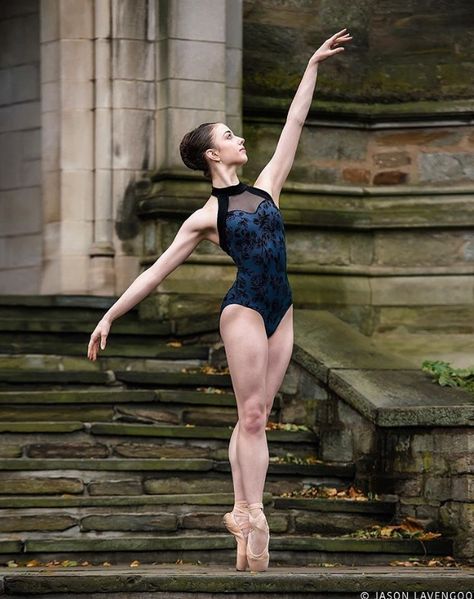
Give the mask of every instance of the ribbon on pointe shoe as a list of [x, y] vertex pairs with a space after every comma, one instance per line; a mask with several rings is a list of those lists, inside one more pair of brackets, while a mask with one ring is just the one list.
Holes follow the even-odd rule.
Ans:
[[[236, 501], [233, 508], [232, 512], [233, 518], [239, 527], [244, 537], [247, 537], [251, 529], [249, 521], [249, 509], [246, 501]], [[240, 518], [237, 517], [240, 516]]]

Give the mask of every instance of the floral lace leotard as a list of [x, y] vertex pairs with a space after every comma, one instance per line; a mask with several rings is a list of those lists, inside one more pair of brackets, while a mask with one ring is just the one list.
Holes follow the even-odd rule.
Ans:
[[236, 279], [224, 297], [220, 309], [220, 315], [227, 304], [238, 304], [254, 309], [262, 316], [268, 339], [274, 333], [283, 317], [292, 303], [292, 292], [286, 272], [286, 252], [285, 231], [282, 215], [270, 194], [264, 190], [239, 182], [238, 184], [221, 188], [212, 187], [212, 194], [218, 198], [218, 211], [217, 224], [220, 247], [231, 257], [238, 268]]

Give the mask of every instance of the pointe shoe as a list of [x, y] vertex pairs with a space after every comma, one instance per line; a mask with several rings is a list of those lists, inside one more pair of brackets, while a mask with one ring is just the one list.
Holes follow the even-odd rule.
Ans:
[[[270, 534], [268, 524], [263, 509], [263, 503], [255, 503], [249, 504], [249, 523], [251, 529], [248, 538], [246, 552], [247, 560], [251, 571], [263, 571], [267, 570], [269, 562], [269, 544]], [[260, 554], [254, 554], [250, 547], [252, 535], [252, 530], [256, 529], [262, 530], [268, 533], [268, 537], [266, 546]], [[255, 517], [252, 516], [250, 510], [256, 507], [262, 508], [259, 514]]]
[[[225, 526], [235, 537], [237, 544], [236, 571], [245, 571], [248, 565], [246, 552], [247, 542], [247, 538], [250, 531], [250, 527], [248, 520], [239, 524], [235, 518], [233, 512], [226, 513], [223, 517], [223, 522]], [[244, 514], [248, 514], [248, 508], [242, 508], [239, 506], [234, 506], [234, 510]]]

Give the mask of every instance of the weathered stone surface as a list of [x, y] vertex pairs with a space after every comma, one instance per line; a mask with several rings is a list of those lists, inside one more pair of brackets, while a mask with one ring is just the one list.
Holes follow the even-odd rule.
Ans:
[[405, 370], [397, 369], [384, 371], [371, 369], [359, 370], [347, 368], [347, 369], [332, 370], [329, 376], [329, 387], [360, 413], [365, 415], [380, 426], [420, 426], [465, 425], [462, 434], [468, 438], [471, 434], [469, 428], [474, 410], [472, 395], [464, 389], [439, 386], [434, 384], [426, 373], [415, 370]]
[[[293, 359], [323, 382], [327, 382], [329, 369], [357, 368], [372, 369], [394, 369], [411, 368], [411, 364], [402, 358], [382, 351], [378, 348], [366, 337], [327, 311], [311, 310], [295, 310], [294, 318], [295, 338], [295, 347], [293, 353]], [[344, 345], [340, 343], [340, 339], [345, 339]]]
[[0, 532], [41, 531], [63, 531], [75, 526], [78, 522], [77, 518], [67, 515], [56, 514], [52, 515], [46, 515], [40, 513], [33, 515], [24, 515], [26, 514], [2, 516], [0, 518]]
[[422, 495], [423, 491], [423, 479], [421, 475], [415, 476], [411, 478], [394, 478], [392, 481], [393, 492], [396, 494], [407, 497], [418, 497]]
[[394, 171], [384, 171], [376, 173], [373, 178], [372, 183], [375, 185], [393, 185], [402, 184], [410, 182], [410, 177], [408, 173], [401, 171], [396, 170]]
[[425, 477], [424, 486], [424, 496], [428, 500], [435, 500], [440, 502], [448, 500], [453, 498], [453, 493], [452, 488], [453, 482], [450, 477], [439, 477], [430, 475]]
[[474, 474], [474, 454], [470, 453], [471, 454], [463, 455], [450, 459], [448, 464], [449, 468], [451, 474]]
[[474, 502], [474, 475], [467, 474], [463, 474], [452, 479], [452, 499], [459, 501], [470, 502]]
[[427, 153], [420, 153], [419, 159], [420, 169], [420, 180], [424, 182], [442, 182], [449, 181], [450, 184], [464, 182], [469, 182], [473, 180], [474, 174], [474, 158], [471, 152], [443, 153]]
[[197, 426], [201, 425], [206, 426], [212, 425], [217, 426], [221, 425], [228, 426], [235, 426], [238, 419], [237, 409], [219, 410], [212, 408], [202, 408], [193, 410], [189, 409], [183, 410], [182, 417], [183, 424], [193, 424]]
[[0, 432], [7, 433], [7, 432], [18, 433], [37, 433], [41, 432], [62, 433], [69, 433], [84, 429], [84, 423], [80, 422], [44, 422], [41, 421], [37, 422], [0, 422]]
[[169, 531], [174, 532], [178, 529], [177, 515], [170, 513], [137, 514], [133, 513], [125, 514], [119, 512], [111, 515], [101, 515], [87, 516], [81, 519], [80, 524], [81, 531]]
[[332, 536], [349, 533], [362, 528], [370, 526], [374, 523], [374, 519], [373, 515], [369, 513], [365, 514], [361, 513], [335, 514], [329, 518], [327, 512], [304, 512], [298, 513], [294, 516], [294, 528], [295, 532], [305, 533], [317, 533], [328, 536]]
[[109, 450], [107, 446], [102, 444], [78, 443], [65, 443], [61, 444], [49, 443], [36, 444], [28, 445], [25, 450], [25, 454], [29, 457], [34, 458], [104, 458], [109, 456]]
[[69, 493], [82, 493], [84, 486], [82, 480], [76, 478], [58, 477], [33, 477], [29, 475], [25, 478], [13, 477], [3, 475], [0, 479], [0, 493], [5, 494], [46, 494]]
[[342, 180], [349, 183], [358, 184], [368, 184], [370, 181], [370, 177], [371, 173], [368, 169], [356, 168], [344, 168], [342, 171]]
[[210, 447], [186, 446], [182, 444], [153, 444], [145, 443], [141, 444], [137, 443], [120, 443], [114, 446], [113, 450], [116, 455], [128, 458], [170, 458], [174, 459], [197, 458], [207, 458], [212, 457]]
[[[318, 597], [340, 595], [341, 599], [349, 599], [361, 588], [374, 595], [383, 588], [390, 589], [400, 586], [408, 593], [415, 593], [422, 587], [426, 593], [435, 594], [441, 587], [447, 592], [468, 594], [472, 587], [473, 575], [470, 568], [413, 568], [380, 565], [366, 568], [353, 568], [350, 561], [344, 566], [331, 567], [332, 576], [315, 560], [316, 565], [302, 562], [298, 567], [280, 567], [277, 577], [243, 573], [236, 575], [227, 571], [230, 560], [213, 566], [213, 572], [202, 576], [203, 565], [192, 563], [181, 564], [178, 570], [174, 564], [159, 564], [133, 573], [126, 568], [97, 567], [86, 576], [75, 573], [61, 572], [9, 571], [5, 577], [6, 593], [13, 595], [50, 592], [60, 599], [81, 599], [81, 595], [87, 594], [92, 599], [99, 599], [101, 594], [109, 594], [112, 599], [122, 599], [134, 593], [139, 597], [151, 596], [158, 589], [170, 599], [178, 599], [195, 594], [203, 599], [219, 599], [226, 596], [239, 595], [246, 599], [252, 596], [259, 599], [272, 595], [276, 597], [301, 599], [307, 596]], [[242, 578], [245, 578], [245, 589], [242, 593]], [[230, 550], [223, 549], [226, 558]], [[171, 556], [176, 553], [169, 549]], [[355, 555], [351, 554], [351, 559], [355, 559]]]
[[15, 444], [0, 444], [0, 458], [10, 458], [21, 457], [22, 453], [22, 446]]
[[411, 157], [408, 152], [396, 151], [389, 152], [384, 152], [376, 153], [372, 155], [372, 159], [375, 165], [376, 166], [382, 168], [393, 168], [405, 165], [411, 163]]
[[232, 479], [217, 479], [206, 476], [205, 478], [191, 479], [186, 479], [173, 477], [169, 477], [162, 479], [157, 479], [149, 478], [143, 482], [144, 492], [152, 494], [185, 493], [228, 493], [233, 491]]
[[210, 460], [202, 459], [163, 459], [159, 458], [155, 459], [102, 459], [88, 460], [87, 458], [77, 459], [63, 459], [51, 458], [47, 459], [25, 458], [0, 459], [0, 469], [17, 470], [55, 470], [72, 469], [98, 471], [147, 471], [154, 470], [158, 471], [163, 470], [208, 471], [212, 469], [214, 463]]
[[328, 430], [321, 431], [320, 436], [321, 451], [320, 452], [321, 458], [326, 461], [351, 462], [354, 458], [354, 454], [352, 432], [349, 430], [342, 429], [340, 430]]
[[386, 306], [378, 308], [376, 312], [377, 318], [373, 324], [377, 327], [374, 332], [386, 333], [390, 331], [403, 330], [412, 332], [443, 333], [474, 333], [474, 306], [442, 306], [421, 306]]
[[112, 480], [108, 481], [98, 481], [90, 482], [87, 486], [88, 493], [92, 496], [102, 496], [100, 495], [109, 496], [124, 495], [128, 496], [139, 495], [143, 493], [143, 490], [141, 481], [135, 480]]
[[425, 231], [422, 236], [414, 235], [412, 231], [404, 231], [376, 232], [373, 237], [374, 249], [374, 264], [381, 265], [392, 265], [397, 267], [406, 266], [430, 266], [435, 262], [437, 266], [461, 264], [472, 261], [471, 253], [474, 242], [474, 233], [469, 230], [442, 230]]
[[172, 424], [181, 424], [181, 419], [180, 414], [171, 410], [166, 410], [159, 407], [132, 407], [120, 406], [116, 408], [117, 417], [116, 421], [133, 422], [162, 422]]

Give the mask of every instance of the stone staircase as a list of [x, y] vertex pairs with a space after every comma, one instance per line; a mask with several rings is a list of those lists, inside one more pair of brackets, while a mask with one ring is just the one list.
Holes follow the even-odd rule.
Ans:
[[[97, 322], [114, 298], [4, 296], [0, 301], [0, 567], [6, 596], [27, 596], [31, 593], [69, 597], [85, 592], [76, 588], [71, 569], [75, 565], [88, 581], [90, 597], [114, 590], [114, 597], [130, 596], [126, 592], [149, 591], [150, 565], [169, 569], [170, 564], [205, 566], [208, 573], [220, 568], [221, 576], [248, 576], [234, 571], [235, 541], [223, 527], [222, 516], [233, 505], [233, 489], [227, 451], [237, 413], [229, 373], [213, 358], [216, 340], [215, 318], [204, 317], [187, 326], [186, 322], [140, 320], [135, 309], [113, 324], [107, 346], [95, 363], [87, 360], [87, 343]], [[443, 537], [426, 540], [362, 536], [357, 530], [393, 524], [396, 505], [392, 497], [364, 497], [353, 487], [354, 464], [318, 461], [318, 437], [313, 430], [282, 421], [283, 393], [276, 398], [267, 429], [270, 460], [263, 501], [271, 532], [271, 568], [322, 568], [318, 580], [326, 580], [329, 567], [371, 568], [399, 561], [444, 558], [452, 553], [451, 539]], [[174, 590], [155, 581], [155, 592], [178, 597], [195, 588], [189, 581]], [[130, 566], [145, 568], [147, 585], [130, 585]], [[70, 566], [64, 578], [50, 575], [52, 566]], [[219, 585], [200, 588], [203, 597], [223, 591]], [[257, 596], [260, 583], [251, 583], [243, 597]], [[310, 592], [302, 577], [298, 593]], [[356, 596], [350, 583], [347, 592], [337, 597]], [[117, 568], [116, 579], [103, 568]], [[333, 489], [328, 498], [321, 490]], [[118, 579], [129, 582], [117, 588]]]

